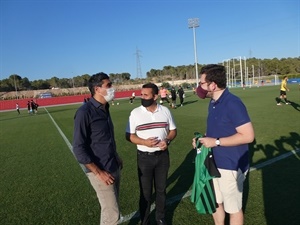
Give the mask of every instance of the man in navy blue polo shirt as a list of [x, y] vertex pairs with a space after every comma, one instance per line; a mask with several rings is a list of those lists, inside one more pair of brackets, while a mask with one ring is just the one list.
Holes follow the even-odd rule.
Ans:
[[90, 182], [97, 194], [98, 199], [101, 206], [101, 214], [100, 225], [117, 225], [119, 218], [119, 207], [118, 200], [120, 180], [120, 169], [122, 166], [122, 162], [117, 153], [114, 135], [114, 127], [110, 115], [108, 102], [114, 99], [114, 90], [107, 74], [103, 73], [98, 73], [90, 77], [88, 84], [92, 97], [78, 109], [75, 115], [74, 122], [73, 151], [79, 163], [83, 164], [86, 170], [87, 177], [89, 178]]
[[[249, 168], [248, 148], [248, 144], [254, 140], [254, 130], [245, 106], [241, 100], [236, 96], [229, 92], [227, 86], [226, 71], [224, 66], [212, 64], [202, 68], [201, 73], [200, 84], [202, 89], [207, 91], [211, 97], [208, 110], [207, 127], [206, 136], [198, 139], [205, 147], [212, 148], [216, 165], [221, 175], [221, 178], [214, 178], [213, 181], [216, 194], [216, 198], [218, 205], [217, 211], [213, 214], [214, 224], [219, 225], [224, 224], [225, 216], [225, 212], [230, 214], [230, 224], [242, 225], [244, 220], [242, 205], [243, 183]], [[192, 143], [195, 145], [195, 141]]]

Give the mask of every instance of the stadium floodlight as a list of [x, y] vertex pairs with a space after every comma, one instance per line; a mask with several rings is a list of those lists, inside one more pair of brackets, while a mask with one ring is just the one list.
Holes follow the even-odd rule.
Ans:
[[198, 88], [199, 83], [198, 72], [197, 54], [196, 39], [196, 33], [195, 28], [198, 27], [199, 27], [199, 18], [191, 18], [193, 19], [188, 19], [188, 28], [192, 28], [193, 30], [194, 46], [195, 63], [196, 79], [196, 85]]

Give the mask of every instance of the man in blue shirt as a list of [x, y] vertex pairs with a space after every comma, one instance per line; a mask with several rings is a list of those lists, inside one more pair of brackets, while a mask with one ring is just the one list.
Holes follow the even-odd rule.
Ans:
[[[218, 205], [217, 211], [213, 215], [215, 225], [223, 225], [225, 220], [225, 212], [230, 214], [230, 224], [242, 225], [244, 218], [242, 208], [242, 203], [243, 183], [249, 168], [248, 149], [248, 144], [254, 140], [254, 130], [245, 106], [238, 97], [230, 93], [227, 88], [226, 71], [224, 66], [212, 64], [214, 65], [208, 65], [202, 68], [201, 73], [200, 84], [202, 89], [207, 91], [211, 99], [208, 110], [207, 127], [206, 136], [198, 139], [205, 147], [212, 148], [216, 165], [221, 175], [221, 178], [214, 178], [213, 181], [216, 194], [216, 198]], [[193, 145], [196, 144], [194, 139]]]
[[117, 153], [114, 135], [114, 127], [110, 115], [108, 102], [114, 98], [114, 90], [107, 74], [103, 73], [98, 73], [90, 77], [88, 84], [92, 97], [78, 109], [75, 115], [74, 122], [73, 152], [79, 163], [83, 164], [90, 182], [97, 194], [98, 199], [101, 206], [101, 214], [100, 225], [117, 225], [119, 218], [119, 206], [118, 201], [120, 178], [120, 169], [122, 166], [122, 162]]

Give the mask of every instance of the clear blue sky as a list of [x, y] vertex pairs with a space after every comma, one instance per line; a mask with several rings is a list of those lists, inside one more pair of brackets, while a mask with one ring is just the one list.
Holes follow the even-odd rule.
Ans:
[[166, 66], [194, 65], [194, 53], [193, 30], [188, 28], [188, 18], [199, 18], [200, 25], [196, 30], [196, 36], [198, 63], [202, 64], [217, 63], [236, 56], [262, 58], [283, 58], [300, 56], [300, 0], [294, 0], [197, 0], [155, 0], [51, 0], [0, 0], [1, 25], [0, 36], [0, 79], [4, 79], [13, 74], [19, 74], [22, 78], [26, 77], [31, 81], [39, 79], [49, 79], [55, 76], [59, 78], [69, 78], [87, 73], [91, 75], [98, 72], [113, 73], [129, 72], [132, 78], [137, 77], [137, 57], [136, 50], [139, 50], [142, 78], [146, 77], [146, 73], [152, 69], [162, 69]]

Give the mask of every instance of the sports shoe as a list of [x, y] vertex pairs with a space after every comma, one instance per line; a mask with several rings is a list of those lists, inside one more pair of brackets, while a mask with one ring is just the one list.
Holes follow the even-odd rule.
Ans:
[[290, 102], [286, 102], [287, 106], [288, 105], [292, 104]]
[[277, 103], [278, 106], [282, 104], [281, 103]]

